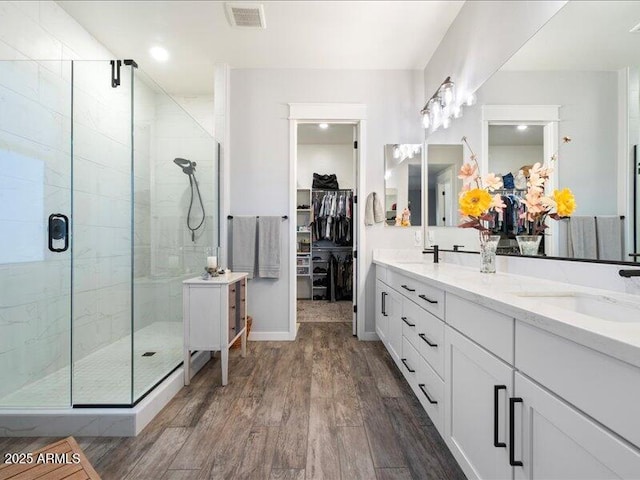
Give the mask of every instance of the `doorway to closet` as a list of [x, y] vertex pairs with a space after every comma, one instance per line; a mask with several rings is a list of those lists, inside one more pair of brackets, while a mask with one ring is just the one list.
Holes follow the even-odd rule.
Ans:
[[296, 213], [295, 229], [296, 301], [296, 322], [349, 323], [352, 327], [352, 333], [356, 334], [357, 266], [357, 186], [358, 182], [357, 125], [350, 123], [313, 122], [297, 124], [295, 193]]

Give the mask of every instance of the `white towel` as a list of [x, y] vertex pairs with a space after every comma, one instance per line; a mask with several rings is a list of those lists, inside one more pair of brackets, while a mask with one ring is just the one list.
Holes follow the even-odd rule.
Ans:
[[597, 259], [597, 244], [595, 218], [592, 216], [575, 216], [570, 218], [568, 232], [568, 251], [569, 257], [587, 259]]
[[232, 224], [232, 270], [235, 272], [247, 272], [250, 279], [254, 277], [256, 260], [256, 216], [249, 216], [247, 217], [234, 217]]
[[596, 216], [596, 225], [598, 252], [598, 259], [605, 260], [619, 261], [623, 260], [623, 220], [618, 216]]
[[371, 192], [367, 197], [365, 208], [365, 225], [370, 226], [375, 224], [373, 223], [382, 223], [385, 219], [385, 215], [380, 201], [376, 193], [377, 192]]
[[258, 217], [258, 277], [265, 278], [280, 278], [280, 240], [282, 217], [270, 216], [268, 217]]

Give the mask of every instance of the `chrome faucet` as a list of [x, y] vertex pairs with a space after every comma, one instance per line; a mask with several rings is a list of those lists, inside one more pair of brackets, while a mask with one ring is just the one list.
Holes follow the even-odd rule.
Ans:
[[439, 263], [439, 246], [437, 245], [432, 245], [432, 249], [431, 250], [427, 249], [423, 250], [423, 253], [433, 253], [433, 263]]

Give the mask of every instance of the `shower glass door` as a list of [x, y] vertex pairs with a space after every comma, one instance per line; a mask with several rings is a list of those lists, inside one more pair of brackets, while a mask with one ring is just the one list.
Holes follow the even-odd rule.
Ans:
[[73, 71], [73, 310], [72, 322], [73, 336], [72, 402], [75, 407], [103, 405], [130, 405], [132, 401], [132, 207], [132, 66], [121, 64], [119, 71], [108, 61], [75, 61]]
[[71, 61], [0, 61], [0, 220], [2, 224], [0, 235], [0, 408], [51, 407], [68, 407], [71, 402], [71, 250], [69, 228], [72, 195], [71, 154]]

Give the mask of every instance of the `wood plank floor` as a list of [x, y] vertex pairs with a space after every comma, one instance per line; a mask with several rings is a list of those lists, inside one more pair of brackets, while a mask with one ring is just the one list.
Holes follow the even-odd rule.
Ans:
[[[351, 335], [351, 325], [347, 323], [303, 323], [295, 342], [249, 342], [247, 359], [242, 359], [237, 350], [231, 351], [229, 381], [226, 387], [220, 387], [219, 354], [200, 371], [189, 386], [182, 389], [141, 434], [134, 438], [87, 437], [77, 439], [87, 457], [104, 480], [163, 480], [256, 479], [261, 480], [350, 479], [457, 480], [465, 477], [383, 346], [380, 342], [360, 342]], [[32, 451], [55, 440], [50, 438], [10, 439], [0, 437], [0, 452]]]

